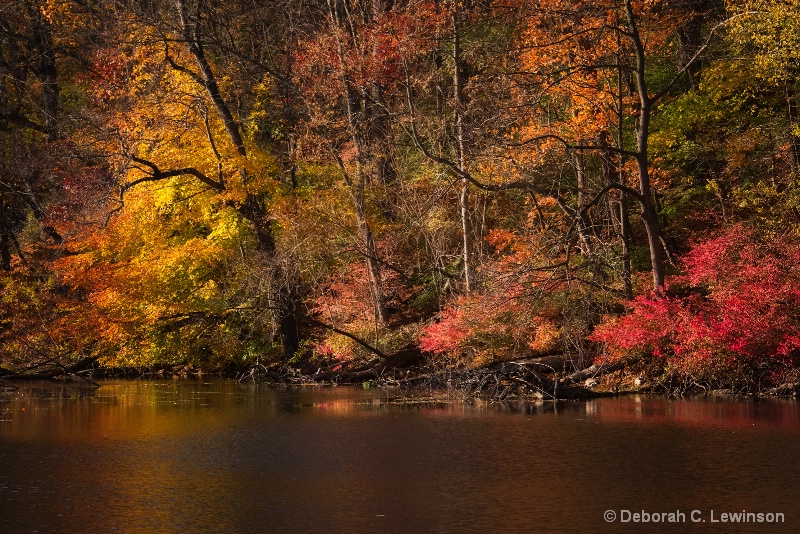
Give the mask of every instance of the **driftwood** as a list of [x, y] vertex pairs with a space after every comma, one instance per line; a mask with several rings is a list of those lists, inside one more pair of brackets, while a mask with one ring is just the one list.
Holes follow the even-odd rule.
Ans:
[[395, 386], [408, 389], [444, 390], [466, 397], [477, 397], [499, 401], [511, 398], [535, 398], [541, 400], [575, 399], [597, 396], [595, 392], [565, 383], [553, 376], [571, 368], [573, 362], [562, 355], [551, 355], [519, 360], [493, 363], [477, 368], [449, 368], [433, 371], [427, 366], [418, 365], [423, 356], [418, 349], [409, 346], [400, 351], [377, 359], [365, 367], [346, 369], [337, 366], [306, 372], [286, 366], [276, 365], [266, 366], [258, 362], [246, 372], [238, 375], [237, 379], [242, 382], [255, 382], [264, 381], [283, 384], [362, 383], [366, 381], [374, 381], [376, 385]]
[[87, 357], [71, 365], [64, 365], [55, 360], [49, 359], [44, 362], [35, 364], [18, 372], [10, 372], [10, 374], [2, 374], [4, 380], [42, 380], [58, 378], [64, 376], [76, 376], [93, 385], [99, 387], [99, 385], [85, 377], [81, 373], [90, 369], [95, 365], [100, 357]]
[[[510, 396], [532, 396], [542, 400], [580, 399], [602, 395], [584, 387], [584, 381], [617, 371], [632, 363], [632, 359], [624, 359], [614, 362], [593, 365], [570, 373], [576, 362], [563, 355], [548, 355], [540, 357], [488, 364], [482, 367], [473, 369], [446, 369], [441, 371], [414, 376], [400, 381], [402, 385], [412, 388], [421, 388], [459, 390], [468, 396], [485, 396], [495, 400], [502, 400]], [[565, 376], [559, 376], [565, 372], [570, 372]]]
[[[459, 393], [466, 397], [479, 397], [500, 401], [513, 397], [531, 397], [541, 400], [559, 400], [591, 397], [598, 395], [584, 388], [565, 385], [559, 380], [545, 375], [555, 372], [556, 368], [537, 359], [519, 361], [500, 362], [473, 369], [450, 369], [413, 377], [400, 381], [401, 385], [411, 388], [444, 389]], [[552, 362], [558, 364], [560, 359], [562, 369], [565, 360], [562, 356]]]
[[185, 365], [152, 365], [137, 367], [101, 367], [92, 369], [90, 372], [91, 377], [96, 378], [137, 378], [169, 376], [191, 376], [207, 374], [225, 374], [224, 370], [220, 370], [212, 371]]
[[522, 365], [541, 373], [546, 374], [558, 373], [572, 371], [576, 370], [576, 365], [581, 365], [582, 361], [573, 359], [563, 354], [549, 354], [547, 355], [515, 360], [505, 363], [512, 363]]
[[800, 397], [800, 383], [785, 383], [778, 386], [764, 390], [762, 393], [763, 396], [774, 397]]
[[[563, 373], [571, 370], [575, 362], [562, 355], [550, 355], [488, 364], [478, 368], [448, 368], [440, 370], [431, 370], [430, 366], [421, 364], [424, 357], [418, 348], [410, 345], [396, 352], [379, 357], [359, 368], [343, 368], [339, 365], [323, 368], [300, 369], [277, 363], [266, 365], [257, 362], [244, 372], [235, 376], [241, 382], [265, 382], [295, 385], [332, 383], [357, 384], [369, 381], [381, 385], [413, 389], [445, 390], [466, 397], [477, 397], [500, 401], [512, 398], [535, 398], [541, 400], [573, 399], [590, 397], [599, 395], [578, 385], [585, 380], [613, 372], [627, 365], [627, 360], [591, 366], [558, 378]], [[98, 358], [90, 357], [69, 365], [62, 365], [54, 360], [49, 360], [18, 372], [0, 368], [0, 378], [7, 380], [51, 379], [66, 376], [75, 376], [99, 387], [86, 376], [140, 376], [178, 372], [175, 368], [115, 369], [94, 368]]]
[[235, 376], [240, 382], [265, 380], [270, 382], [290, 384], [341, 383], [359, 383], [369, 380], [381, 380], [392, 383], [396, 374], [405, 372], [423, 359], [423, 354], [418, 348], [409, 345], [393, 353], [386, 354], [360, 367], [348, 368], [343, 368], [341, 364], [332, 365], [328, 367], [299, 369], [282, 364], [263, 365], [258, 361], [244, 372]]
[[591, 378], [594, 378], [615, 372], [623, 368], [631, 362], [626, 359], [622, 359], [615, 362], [611, 362], [599, 364], [595, 364], [585, 369], [571, 373], [562, 379], [562, 383], [568, 384], [573, 383], [579, 383]]

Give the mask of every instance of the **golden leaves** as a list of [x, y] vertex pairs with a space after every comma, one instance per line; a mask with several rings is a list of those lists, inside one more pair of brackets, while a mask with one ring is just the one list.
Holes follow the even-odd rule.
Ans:
[[729, 1], [727, 7], [732, 16], [728, 28], [728, 37], [742, 55], [752, 56], [753, 73], [761, 79], [771, 84], [787, 81], [796, 70], [797, 61], [800, 60], [800, 0], [745, 0], [743, 1]]

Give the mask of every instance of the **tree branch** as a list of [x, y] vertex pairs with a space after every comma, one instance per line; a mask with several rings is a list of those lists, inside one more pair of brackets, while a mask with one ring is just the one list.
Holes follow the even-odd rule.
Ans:
[[581, 210], [581, 214], [584, 214], [601, 200], [603, 196], [612, 190], [616, 189], [631, 196], [641, 203], [643, 202], [643, 197], [638, 191], [622, 184], [616, 183], [612, 183], [606, 186], [593, 197], [591, 201], [586, 204]]
[[147, 160], [131, 155], [129, 155], [130, 160], [150, 168], [152, 172], [147, 176], [132, 181], [121, 186], [121, 191], [124, 192], [141, 183], [158, 181], [178, 176], [189, 175], [193, 176], [216, 191], [220, 192], [224, 190], [224, 183], [216, 182], [194, 167], [189, 167], [163, 171], [155, 164]]
[[712, 38], [717, 31], [735, 19], [740, 17], [760, 13], [757, 11], [748, 11], [736, 14], [720, 22], [711, 29], [707, 37], [705, 42], [677, 73], [668, 84], [649, 100], [651, 103], [655, 103], [665, 96], [683, 76], [687, 71], [700, 57], [703, 52], [710, 46]]
[[304, 317], [305, 320], [314, 325], [327, 329], [351, 339], [362, 346], [369, 351], [384, 359], [389, 358], [384, 352], [356, 336], [350, 333], [333, 326], [310, 317]]
[[587, 150], [611, 152], [633, 158], [637, 158], [638, 153], [606, 145], [574, 145], [569, 143], [566, 139], [554, 134], [545, 134], [537, 136], [515, 143], [507, 143], [506, 147], [519, 147], [540, 141], [551, 139], [555, 140], [562, 144], [568, 150]]

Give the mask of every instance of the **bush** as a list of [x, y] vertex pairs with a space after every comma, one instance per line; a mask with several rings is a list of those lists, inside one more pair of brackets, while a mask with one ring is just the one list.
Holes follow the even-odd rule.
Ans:
[[664, 358], [666, 366], [679, 372], [696, 374], [700, 378], [719, 380], [726, 370], [739, 370], [744, 366], [775, 369], [796, 366], [800, 353], [800, 246], [796, 239], [786, 236], [770, 238], [742, 225], [735, 225], [720, 232], [715, 236], [695, 244], [683, 260], [685, 274], [668, 278], [668, 297], [640, 296], [630, 303], [627, 315], [606, 321], [595, 329], [590, 339], [605, 344], [607, 358], [618, 358], [633, 351]]

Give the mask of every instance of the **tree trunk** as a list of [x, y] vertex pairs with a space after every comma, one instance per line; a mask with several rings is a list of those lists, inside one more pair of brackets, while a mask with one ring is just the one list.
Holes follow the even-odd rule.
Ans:
[[[465, 170], [465, 137], [464, 126], [465, 104], [463, 90], [466, 82], [464, 72], [459, 30], [458, 10], [454, 10], [451, 18], [453, 35], [454, 71], [453, 75], [454, 111], [456, 146], [456, 161], [460, 170]], [[472, 237], [468, 203], [469, 183], [466, 179], [462, 179], [462, 186], [459, 198], [459, 208], [462, 230], [465, 291], [470, 293], [474, 288], [472, 257]]]
[[714, 3], [718, 6], [722, 3], [716, 1], [702, 0], [694, 0], [687, 4], [691, 8], [685, 15], [683, 25], [678, 31], [678, 36], [680, 47], [679, 67], [686, 68], [688, 90], [698, 90], [702, 65], [701, 61], [696, 60], [690, 63], [704, 43], [705, 38], [703, 31], [706, 20], [706, 15], [715, 10]]
[[[620, 191], [618, 206], [619, 214], [619, 225], [620, 239], [622, 243], [622, 274], [625, 297], [628, 301], [633, 299], [633, 293], [631, 269], [631, 239], [630, 222], [628, 206], [628, 196]], [[625, 104], [625, 85], [624, 81], [621, 36], [618, 31], [617, 36], [617, 114], [618, 118], [617, 125], [617, 137], [616, 144], [620, 150], [625, 150], [625, 123], [623, 111]], [[607, 184], [614, 180], [623, 185], [627, 185], [621, 161], [612, 171], [613, 161], [610, 151], [606, 151], [606, 157], [609, 175]], [[619, 15], [617, 11], [617, 24], [619, 25]]]
[[[207, 92], [224, 125], [230, 141], [242, 157], [247, 155], [239, 125], [222, 96], [217, 83], [215, 75], [206, 57], [201, 42], [197, 16], [192, 17], [187, 12], [183, 0], [175, 0], [181, 23], [182, 36], [202, 75], [193, 77]], [[298, 311], [300, 299], [296, 288], [292, 283], [284, 284], [286, 275], [276, 264], [275, 281], [273, 287], [273, 306], [276, 310], [279, 333], [283, 350], [283, 355], [286, 360], [291, 359], [299, 348], [299, 326]], [[263, 200], [252, 194], [248, 193], [247, 197], [237, 208], [240, 215], [252, 225], [256, 238], [257, 248], [275, 259], [276, 243], [270, 227], [270, 223], [266, 207]], [[244, 173], [244, 168], [238, 171]]]
[[10, 237], [8, 233], [4, 231], [5, 232], [0, 233], [0, 270], [5, 271], [11, 271], [11, 256], [10, 247], [11, 241]]
[[790, 89], [795, 83], [786, 82], [786, 95], [788, 122], [790, 155], [791, 169], [793, 174], [797, 174], [800, 169], [800, 138], [795, 134], [797, 123], [796, 108], [793, 104], [795, 98]]
[[[382, 278], [377, 249], [371, 229], [366, 218], [364, 202], [364, 178], [362, 175], [358, 187], [358, 191], [353, 195], [355, 204], [359, 235], [365, 249], [366, 263], [370, 284], [376, 319], [380, 324], [385, 325], [388, 321], [388, 311], [386, 307], [382, 284]], [[357, 174], [362, 174], [363, 170], [359, 170]]]
[[628, 211], [628, 198], [623, 194], [620, 198], [619, 203], [620, 236], [622, 243], [623, 280], [625, 297], [628, 301], [633, 299], [633, 293], [631, 271], [631, 252], [630, 248], [631, 244], [630, 221]]
[[[617, 196], [608, 196], [608, 208], [612, 218], [612, 224], [620, 239], [622, 248], [621, 258], [622, 262], [622, 276], [625, 298], [629, 300], [633, 299], [630, 258], [630, 222], [628, 212], [628, 198], [623, 192]], [[608, 186], [613, 183], [623, 184], [623, 175], [610, 150], [606, 148], [602, 154], [602, 162], [604, 178], [604, 186]], [[609, 148], [609, 137], [607, 132], [603, 132], [600, 137], [600, 146]], [[620, 139], [622, 137], [622, 128], [619, 128]]]
[[201, 84], [203, 85], [217, 110], [232, 143], [240, 155], [246, 156], [246, 151], [239, 127], [228, 106], [221, 95], [216, 79], [204, 52], [199, 36], [199, 22], [196, 18], [188, 16], [183, 0], [175, 0], [180, 16], [182, 35], [201, 72], [202, 79]]
[[368, 142], [371, 149], [370, 174], [373, 183], [385, 185], [393, 182], [396, 178], [396, 173], [389, 154], [391, 146], [389, 140], [389, 116], [386, 110], [383, 94], [383, 90], [380, 84], [376, 82], [371, 85], [366, 100], [366, 104], [368, 124]]
[[[279, 334], [281, 341], [283, 352], [283, 357], [285, 361], [291, 360], [300, 348], [300, 340], [298, 311], [297, 306], [301, 301], [300, 297], [297, 293], [295, 285], [284, 286], [283, 284], [279, 284], [276, 293], [276, 302], [278, 310], [278, 316]], [[280, 278], [282, 273], [278, 272], [276, 278]]]
[[586, 180], [584, 154], [581, 150], [577, 150], [574, 155], [574, 160], [576, 172], [577, 198], [577, 217], [575, 217], [575, 222], [580, 242], [581, 253], [587, 261], [594, 262], [594, 252], [591, 239], [588, 230], [587, 218], [583, 210], [586, 204]]
[[41, 84], [44, 121], [44, 125], [48, 138], [48, 142], [54, 142], [59, 136], [59, 89], [57, 81], [56, 56], [52, 33], [49, 23], [41, 13], [39, 6], [26, 1], [26, 6], [29, 15], [37, 52], [37, 59], [35, 69], [36, 74]]
[[[356, 171], [355, 181], [349, 178], [345, 168], [343, 171], [354, 203], [360, 239], [364, 248], [365, 260], [369, 278], [376, 320], [384, 326], [388, 321], [388, 311], [386, 307], [382, 284], [382, 279], [377, 248], [370, 226], [366, 217], [365, 200], [366, 173], [363, 165], [364, 153], [363, 143], [359, 131], [359, 101], [347, 78], [343, 77], [342, 82], [347, 101], [348, 122], [351, 140], [355, 149], [355, 161]], [[344, 61], [344, 55], [340, 49], [340, 56]]]
[[630, 35], [634, 45], [636, 61], [635, 71], [636, 85], [640, 103], [640, 112], [637, 133], [637, 149], [636, 158], [639, 181], [639, 186], [641, 209], [641, 214], [647, 235], [651, 261], [653, 284], [653, 289], [656, 294], [663, 294], [664, 286], [664, 256], [662, 247], [659, 222], [652, 198], [652, 189], [650, 184], [648, 151], [649, 133], [649, 126], [653, 103], [648, 94], [645, 73], [645, 53], [630, 0], [625, 0], [624, 4]]
[[[366, 214], [365, 189], [368, 176], [365, 166], [366, 158], [364, 133], [369, 131], [369, 124], [364, 124], [365, 116], [369, 104], [366, 90], [359, 91], [354, 88], [347, 74], [343, 73], [340, 78], [342, 94], [346, 101], [348, 132], [354, 149], [355, 177], [351, 177], [338, 153], [334, 155], [340, 167], [354, 205], [360, 239], [363, 249], [376, 322], [385, 325], [388, 321], [388, 312], [385, 302], [378, 251]], [[348, 26], [347, 21], [343, 19], [343, 4], [336, 0], [328, 0], [330, 20], [332, 25], [347, 30]], [[338, 59], [343, 65], [347, 63], [344, 45], [340, 40], [337, 44]], [[342, 33], [349, 36], [355, 40], [355, 35], [348, 30]], [[379, 2], [371, 7], [382, 8]]]
[[[299, 349], [299, 320], [298, 316], [301, 299], [297, 291], [296, 286], [280, 266], [276, 264], [273, 278], [271, 302], [269, 306], [276, 310], [277, 323], [285, 360], [291, 359]], [[254, 195], [248, 194], [238, 211], [241, 216], [252, 224], [256, 239], [257, 249], [274, 259], [276, 251], [276, 245], [274, 237], [269, 227], [268, 215], [264, 203]]]

